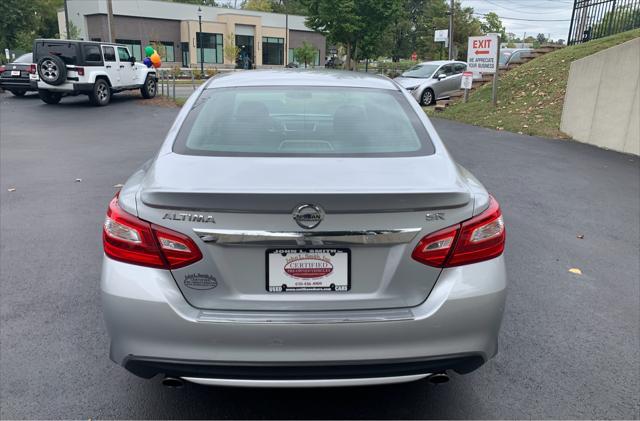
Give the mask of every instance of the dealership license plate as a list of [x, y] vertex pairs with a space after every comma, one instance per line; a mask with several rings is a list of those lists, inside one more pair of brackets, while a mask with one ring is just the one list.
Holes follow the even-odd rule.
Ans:
[[350, 290], [350, 250], [346, 249], [271, 249], [266, 251], [267, 281], [267, 290], [271, 292], [290, 292], [329, 291], [344, 292]]
[[12, 70], [11, 72], [11, 76], [20, 76], [21, 72], [18, 70]]

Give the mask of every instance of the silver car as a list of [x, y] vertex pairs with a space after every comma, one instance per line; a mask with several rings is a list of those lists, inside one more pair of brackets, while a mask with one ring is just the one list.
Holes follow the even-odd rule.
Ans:
[[282, 70], [233, 73], [212, 78], [195, 92], [183, 107], [156, 156], [135, 172], [109, 205], [103, 231], [104, 256], [101, 286], [105, 319], [111, 339], [110, 358], [138, 376], [149, 378], [160, 374], [168, 386], [187, 381], [208, 385], [313, 387], [397, 383], [429, 377], [433, 382], [448, 380], [447, 370], [468, 374], [495, 355], [505, 299], [506, 278], [504, 262], [505, 228], [499, 205], [474, 176], [454, 162], [422, 109], [399, 85], [386, 78], [359, 73]]
[[420, 63], [404, 72], [401, 76], [393, 79], [407, 90], [420, 104], [425, 106], [433, 104], [437, 100], [447, 98], [453, 93], [460, 90], [462, 74], [467, 68], [467, 63], [456, 61], [431, 61]]

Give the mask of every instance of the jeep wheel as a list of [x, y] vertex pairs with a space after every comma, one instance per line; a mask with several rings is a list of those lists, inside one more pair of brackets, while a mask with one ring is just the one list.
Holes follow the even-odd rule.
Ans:
[[9, 91], [15, 96], [21, 97], [25, 95], [26, 91], [27, 90], [23, 90], [15, 89]]
[[52, 85], [60, 85], [66, 81], [67, 77], [67, 69], [65, 64], [60, 57], [53, 55], [43, 57], [38, 61], [37, 68], [40, 79], [46, 83]]
[[103, 79], [98, 79], [95, 83], [92, 91], [89, 95], [90, 102], [94, 105], [98, 106], [102, 106], [106, 105], [110, 102], [111, 94], [111, 90], [107, 82]]
[[58, 104], [63, 96], [60, 93], [47, 91], [45, 90], [39, 90], [38, 93], [42, 101], [48, 104]]
[[141, 93], [143, 97], [143, 98], [148, 99], [155, 97], [157, 90], [157, 85], [155, 77], [148, 75], [143, 86], [141, 88]]

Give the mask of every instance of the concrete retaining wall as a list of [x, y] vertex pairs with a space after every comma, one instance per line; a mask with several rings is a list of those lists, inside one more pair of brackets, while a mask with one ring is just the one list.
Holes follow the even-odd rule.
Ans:
[[561, 122], [561, 130], [576, 140], [613, 150], [640, 156], [640, 37], [627, 42], [573, 62], [571, 65]]

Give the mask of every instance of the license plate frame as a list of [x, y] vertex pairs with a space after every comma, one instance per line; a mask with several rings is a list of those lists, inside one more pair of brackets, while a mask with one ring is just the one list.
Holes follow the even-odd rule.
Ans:
[[[317, 292], [328, 292], [335, 293], [348, 292], [351, 288], [351, 250], [347, 248], [298, 247], [296, 248], [270, 248], [265, 251], [265, 288], [267, 292], [274, 293]], [[314, 271], [326, 271], [327, 269], [323, 262], [327, 262], [323, 258], [327, 258], [332, 268], [331, 272], [321, 276], [311, 275], [304, 269], [290, 267], [292, 263], [309, 260], [313, 261], [319, 260], [322, 267], [310, 269]], [[277, 266], [272, 268], [270, 264], [282, 265], [282, 273], [278, 274]], [[294, 271], [303, 271], [300, 277], [294, 276]], [[271, 285], [274, 275], [281, 276]], [[286, 255], [290, 256], [287, 264]], [[284, 283], [279, 282], [288, 277]], [[344, 279], [346, 274], [346, 284]], [[333, 280], [339, 282], [331, 282]]]
[[21, 75], [21, 71], [19, 70], [11, 70], [11, 76], [19, 76]]

